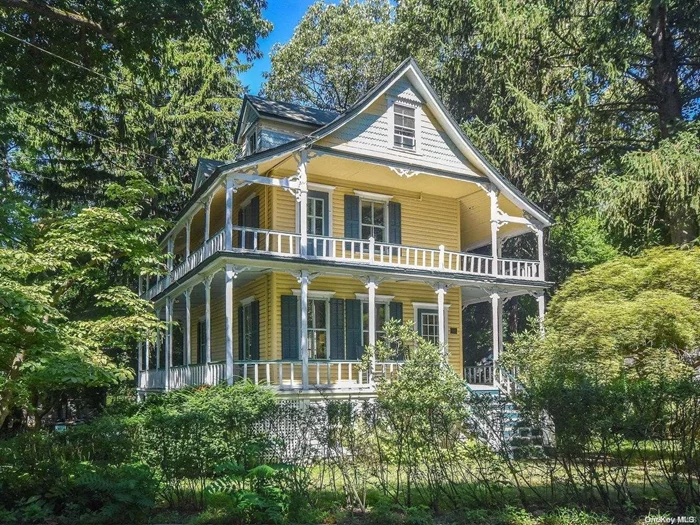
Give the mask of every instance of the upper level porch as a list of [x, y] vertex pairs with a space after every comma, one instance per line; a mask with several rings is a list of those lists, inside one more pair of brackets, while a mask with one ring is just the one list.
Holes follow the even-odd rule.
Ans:
[[[545, 282], [543, 230], [541, 224], [520, 210], [493, 187], [477, 178], [460, 175], [455, 178], [413, 175], [399, 176], [394, 165], [380, 165], [337, 157], [325, 152], [308, 160], [303, 150], [300, 159], [288, 157], [265, 172], [257, 165], [254, 172], [234, 171], [198, 191], [197, 199], [183, 212], [162, 242], [163, 251], [169, 255], [167, 274], [142, 280], [141, 291], [151, 299], [217, 254], [241, 254], [274, 259], [317, 262], [426, 273], [426, 277], [435, 272], [533, 282]], [[534, 236], [529, 255], [521, 258], [509, 257], [502, 247], [507, 239], [528, 233]]]
[[194, 251], [179, 261], [165, 277], [150, 280], [145, 290], [145, 297], [150, 299], [161, 293], [172, 283], [181, 279], [215, 254], [227, 252], [268, 256], [285, 259], [301, 258], [311, 261], [324, 261], [381, 268], [408, 269], [430, 272], [442, 272], [530, 281], [544, 281], [542, 261], [494, 257], [480, 254], [447, 250], [444, 245], [431, 248], [377, 242], [371, 237], [367, 239], [353, 239], [308, 235], [305, 244], [300, 233], [287, 232], [233, 225], [228, 245], [225, 230], [219, 230]]

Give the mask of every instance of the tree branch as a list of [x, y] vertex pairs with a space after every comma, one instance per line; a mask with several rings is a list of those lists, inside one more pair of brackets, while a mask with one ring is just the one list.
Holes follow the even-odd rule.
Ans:
[[109, 39], [113, 36], [103, 28], [101, 24], [73, 11], [64, 10], [44, 3], [39, 1], [25, 0], [0, 0], [0, 6], [9, 9], [20, 9], [32, 13], [42, 15], [55, 20], [61, 20], [70, 24], [88, 28]]

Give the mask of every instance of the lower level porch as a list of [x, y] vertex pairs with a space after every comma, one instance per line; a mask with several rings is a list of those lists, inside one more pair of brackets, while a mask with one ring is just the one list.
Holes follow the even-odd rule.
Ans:
[[515, 284], [509, 288], [496, 288], [492, 283], [450, 282], [411, 274], [379, 275], [358, 271], [354, 273], [324, 268], [270, 268], [265, 261], [246, 260], [246, 266], [229, 264], [225, 261], [175, 287], [155, 303], [156, 311], [166, 327], [139, 345], [137, 386], [139, 392], [165, 391], [191, 386], [225, 383], [247, 380], [260, 385], [268, 385], [282, 392], [305, 392], [372, 393], [377, 377], [390, 377], [400, 369], [402, 362], [376, 362], [370, 371], [361, 369], [362, 356], [382, 337], [384, 323], [391, 319], [411, 323], [420, 335], [440, 346], [447, 363], [471, 385], [493, 383], [499, 372], [492, 368], [464, 367], [463, 307], [486, 302], [493, 315], [492, 358], [496, 363], [503, 346], [502, 308], [505, 301], [518, 295], [539, 293], [536, 287]]

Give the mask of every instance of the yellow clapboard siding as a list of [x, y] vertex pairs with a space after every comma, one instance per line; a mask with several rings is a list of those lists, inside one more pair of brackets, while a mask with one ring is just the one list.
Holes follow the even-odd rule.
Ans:
[[[260, 345], [261, 359], [269, 359], [267, 352], [271, 345], [269, 340], [270, 336], [269, 330], [271, 313], [268, 307], [270, 303], [269, 298], [270, 287], [269, 282], [272, 275], [265, 275], [238, 288], [234, 288], [233, 303], [233, 324], [234, 360], [238, 360], [238, 309], [241, 301], [252, 296], [260, 303]], [[212, 333], [211, 352], [213, 361], [225, 360], [225, 298], [222, 294], [220, 297], [212, 298], [211, 307], [211, 329]], [[205, 317], [205, 304], [191, 306], [191, 329], [190, 333], [191, 349], [191, 363], [197, 362], [197, 336], [198, 322]]]
[[259, 330], [260, 352], [260, 359], [265, 360], [269, 359], [269, 319], [268, 314], [269, 296], [268, 292], [269, 286], [269, 275], [265, 275], [239, 288], [234, 289], [233, 307], [234, 317], [233, 322], [234, 344], [234, 361], [239, 359], [240, 353], [238, 335], [239, 331], [238, 314], [238, 310], [242, 301], [252, 297], [259, 302]]
[[[396, 189], [365, 184], [350, 186], [343, 180], [309, 173], [309, 182], [334, 186], [331, 219], [333, 237], [345, 237], [344, 224], [344, 195], [355, 195], [354, 190], [393, 195], [392, 201], [401, 203], [402, 244], [437, 249], [442, 243], [447, 250], [459, 251], [460, 247], [460, 209], [458, 200], [431, 195], [397, 191]], [[273, 229], [280, 231], [296, 232], [296, 201], [291, 194], [278, 188], [273, 188]]]
[[[402, 283], [386, 281], [381, 283], [377, 290], [377, 295], [392, 295], [395, 301], [403, 303], [404, 321], [414, 321], [413, 302], [437, 304], [437, 298], [434, 290], [426, 284], [416, 283]], [[461, 375], [462, 371], [462, 338], [461, 315], [461, 296], [458, 288], [453, 288], [447, 291], [445, 303], [450, 305], [448, 312], [448, 336], [449, 362]], [[292, 290], [299, 289], [299, 284], [292, 276], [282, 273], [274, 273], [274, 300], [272, 322], [272, 329], [277, 336], [271, 352], [273, 359], [281, 359], [281, 338], [277, 335], [281, 333], [281, 296], [293, 294]], [[322, 275], [313, 280], [308, 290], [327, 291], [335, 292], [334, 298], [345, 299], [354, 299], [356, 293], [367, 293], [366, 287], [358, 280], [350, 277], [326, 276]], [[457, 329], [455, 334], [451, 333], [452, 327]]]

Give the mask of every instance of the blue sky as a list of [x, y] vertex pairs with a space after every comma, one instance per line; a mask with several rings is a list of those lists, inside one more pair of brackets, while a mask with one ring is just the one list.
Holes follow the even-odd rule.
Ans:
[[251, 94], [258, 94], [263, 82], [263, 72], [270, 70], [269, 52], [275, 43], [284, 43], [291, 39], [295, 27], [302, 18], [308, 7], [315, 0], [268, 0], [268, 6], [263, 13], [265, 18], [273, 23], [274, 27], [269, 36], [259, 42], [260, 49], [264, 55], [261, 59], [254, 61], [251, 69], [239, 76], [243, 84], [248, 87]]

